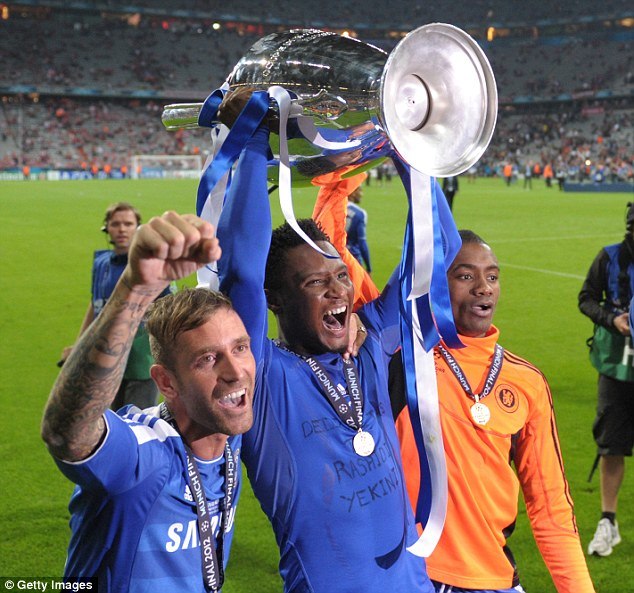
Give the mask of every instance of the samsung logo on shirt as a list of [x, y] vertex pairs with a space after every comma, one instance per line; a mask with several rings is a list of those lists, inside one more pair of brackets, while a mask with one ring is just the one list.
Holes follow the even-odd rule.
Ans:
[[[200, 547], [197, 519], [193, 519], [186, 523], [178, 522], [172, 523], [169, 527], [167, 533], [168, 540], [165, 545], [165, 550], [171, 553], [194, 548]], [[213, 533], [217, 537], [219, 530], [220, 515], [216, 514], [211, 517], [211, 521]], [[230, 512], [227, 531], [231, 531], [233, 527], [236, 507], [233, 507]]]

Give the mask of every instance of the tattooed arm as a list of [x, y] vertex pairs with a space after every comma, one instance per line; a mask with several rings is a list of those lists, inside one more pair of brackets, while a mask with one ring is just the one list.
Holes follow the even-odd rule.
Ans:
[[138, 229], [130, 248], [128, 264], [102, 312], [80, 339], [62, 369], [47, 401], [42, 424], [42, 436], [53, 456], [66, 461], [79, 461], [91, 455], [101, 442], [106, 430], [103, 414], [110, 405], [120, 385], [134, 336], [148, 307], [170, 282], [188, 276], [201, 266], [219, 259], [220, 250], [212, 225], [192, 215], [180, 215], [169, 211], [161, 217], [154, 218]]

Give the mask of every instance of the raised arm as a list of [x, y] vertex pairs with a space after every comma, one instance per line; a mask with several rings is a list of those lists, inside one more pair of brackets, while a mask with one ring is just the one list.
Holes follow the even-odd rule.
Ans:
[[361, 174], [343, 179], [346, 171], [316, 177], [312, 183], [321, 187], [313, 211], [313, 218], [319, 223], [341, 255], [348, 268], [349, 273], [355, 287], [355, 311], [365, 305], [361, 314], [362, 319], [377, 331], [387, 350], [393, 351], [398, 346], [399, 300], [399, 280], [398, 269], [394, 272], [381, 294], [370, 275], [346, 247], [346, 234], [345, 227], [346, 219], [347, 197], [365, 180], [365, 175]]
[[379, 291], [368, 273], [358, 261], [348, 250], [346, 246], [346, 232], [345, 228], [346, 218], [347, 198], [364, 180], [367, 174], [363, 173], [342, 180], [341, 172], [333, 173], [314, 178], [313, 183], [320, 187], [312, 216], [330, 238], [333, 245], [341, 255], [355, 287], [355, 310], [364, 304], [378, 297]]
[[129, 262], [105, 307], [93, 324], [82, 335], [62, 369], [54, 385], [45, 408], [42, 424], [42, 436], [52, 454], [59, 459], [72, 462], [87, 458], [97, 448], [105, 433], [106, 427], [103, 415], [113, 401], [121, 382], [134, 336], [149, 305], [170, 283], [194, 273], [200, 266], [219, 259], [220, 250], [212, 225], [192, 215], [180, 216], [172, 211], [155, 218], [138, 228], [129, 252]]
[[251, 346], [256, 360], [261, 357], [263, 341], [267, 334], [267, 307], [264, 289], [265, 266], [271, 239], [272, 225], [266, 174], [269, 148], [268, 141], [268, 128], [260, 127], [246, 145], [240, 157], [228, 195], [218, 225], [218, 236], [223, 248], [223, 256], [219, 262], [220, 290], [231, 298], [234, 307], [240, 316], [252, 340]]

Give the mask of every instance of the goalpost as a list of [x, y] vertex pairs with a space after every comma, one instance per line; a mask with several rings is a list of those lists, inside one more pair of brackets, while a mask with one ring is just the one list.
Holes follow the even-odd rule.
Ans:
[[201, 155], [134, 155], [131, 159], [131, 166], [130, 171], [132, 179], [149, 178], [184, 178], [199, 179], [203, 163]]

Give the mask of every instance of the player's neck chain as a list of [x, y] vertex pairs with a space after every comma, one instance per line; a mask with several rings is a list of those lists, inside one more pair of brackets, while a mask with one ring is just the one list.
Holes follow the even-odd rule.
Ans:
[[328, 373], [315, 358], [303, 356], [294, 352], [277, 339], [274, 343], [280, 348], [295, 355], [304, 361], [317, 379], [324, 395], [342, 422], [346, 425], [357, 431], [353, 439], [353, 449], [360, 456], [369, 456], [374, 452], [375, 444], [374, 439], [370, 433], [362, 429], [363, 419], [363, 396], [357, 368], [351, 359], [343, 359], [344, 373], [347, 386], [347, 392], [352, 405], [347, 402]]
[[[187, 461], [187, 474], [190, 491], [194, 497], [198, 520], [198, 528], [202, 559], [203, 580], [206, 591], [216, 593], [221, 589], [224, 581], [223, 551], [225, 534], [228, 529], [229, 518], [235, 492], [236, 478], [236, 464], [234, 456], [227, 439], [224, 452], [225, 464], [224, 476], [225, 484], [225, 494], [222, 507], [221, 526], [217, 546], [214, 545], [215, 539], [204, 487], [193, 452], [183, 439]], [[164, 402], [159, 405], [159, 416], [171, 425], [178, 431], [178, 427]]]
[[475, 423], [484, 426], [490, 421], [491, 414], [489, 409], [481, 400], [487, 397], [492, 390], [498, 378], [502, 368], [504, 348], [496, 343], [492, 362], [488, 370], [482, 391], [478, 394], [474, 393], [464, 373], [458, 363], [445, 347], [439, 344], [438, 349], [452, 372], [460, 384], [464, 392], [475, 402], [470, 409], [471, 415]]

